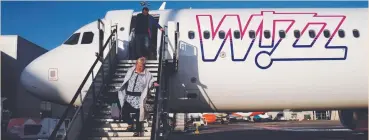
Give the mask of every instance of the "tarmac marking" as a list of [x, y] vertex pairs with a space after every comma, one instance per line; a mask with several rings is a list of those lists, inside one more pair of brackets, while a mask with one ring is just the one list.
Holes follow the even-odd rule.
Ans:
[[[232, 127], [234, 128], [226, 127], [211, 128], [209, 129], [210, 128], [205, 128], [199, 129], [201, 135], [202, 134], [216, 133], [221, 132], [227, 132], [241, 130], [266, 130], [264, 129], [259, 127], [249, 126], [241, 126], [243, 127], [237, 126], [239, 127]], [[196, 129], [187, 129], [191, 132], [193, 132]], [[190, 134], [191, 135], [193, 133], [190, 133]]]
[[349, 132], [353, 130], [342, 128], [319, 128], [321, 129], [317, 128], [303, 128], [299, 127], [298, 129], [298, 127], [290, 128], [290, 127], [288, 128], [276, 127], [262, 126], [261, 128], [268, 130], [279, 131], [292, 131], [309, 132], [330, 132], [328, 131], [335, 132], [339, 131], [342, 132]]

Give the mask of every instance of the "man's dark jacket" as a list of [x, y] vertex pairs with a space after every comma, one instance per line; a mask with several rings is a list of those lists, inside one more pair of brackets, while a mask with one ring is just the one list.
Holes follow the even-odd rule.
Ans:
[[157, 23], [153, 16], [149, 15], [146, 16], [141, 13], [137, 15], [136, 19], [135, 34], [149, 34], [147, 35], [151, 36], [150, 30], [154, 28], [153, 26], [156, 26], [156, 28], [163, 28], [158, 24], [160, 23]]

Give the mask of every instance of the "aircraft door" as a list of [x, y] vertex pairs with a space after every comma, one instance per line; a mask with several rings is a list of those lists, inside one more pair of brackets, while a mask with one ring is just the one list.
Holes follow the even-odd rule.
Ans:
[[128, 59], [129, 57], [129, 42], [131, 41], [130, 38], [130, 29], [133, 11], [134, 10], [118, 10], [114, 11], [110, 11], [106, 14], [105, 18], [108, 23], [109, 21], [109, 24], [110, 26], [105, 27], [106, 31], [108, 31], [110, 35], [110, 28], [115, 25], [117, 25], [117, 58], [122, 60], [123, 59]]
[[[208, 94], [206, 91], [207, 86], [202, 83], [199, 74], [199, 67], [198, 63], [199, 53], [198, 47], [194, 45], [191, 41], [189, 41], [185, 35], [183, 39], [180, 38], [180, 31], [187, 32], [186, 25], [181, 26], [179, 22], [169, 21], [167, 25], [168, 27], [166, 32], [168, 36], [168, 41], [166, 59], [172, 59], [174, 63], [174, 73], [171, 77], [170, 102], [171, 107], [181, 112], [196, 111], [194, 110], [201, 112], [206, 111], [211, 112], [215, 109], [213, 102], [209, 98]], [[180, 26], [184, 28], [179, 29]]]
[[173, 62], [177, 63], [178, 59], [178, 51], [179, 29], [179, 22], [173, 21], [169, 21], [168, 24], [167, 32], [168, 38], [168, 44], [166, 52], [167, 52], [165, 56], [166, 59], [170, 59], [174, 60]]

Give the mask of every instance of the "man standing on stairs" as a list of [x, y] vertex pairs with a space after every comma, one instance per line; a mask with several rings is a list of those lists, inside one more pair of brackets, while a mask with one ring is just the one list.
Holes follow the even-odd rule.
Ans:
[[122, 85], [118, 92], [118, 95], [120, 106], [121, 104], [123, 120], [127, 122], [129, 125], [130, 130], [132, 130], [133, 123], [133, 119], [131, 118], [130, 113], [135, 113], [136, 123], [135, 121], [136, 127], [134, 136], [144, 136], [143, 124], [142, 121], [146, 120], [147, 115], [145, 113], [147, 112], [145, 106], [147, 94], [150, 88], [159, 86], [154, 80], [152, 75], [145, 67], [146, 61], [145, 57], [141, 57], [136, 61], [136, 65], [128, 69]]
[[146, 6], [142, 9], [142, 13], [138, 14], [136, 18], [135, 33], [135, 41], [136, 47], [135, 45], [136, 54], [136, 58], [142, 57], [143, 56], [147, 58], [148, 58], [149, 54], [150, 54], [149, 49], [150, 46], [151, 32], [150, 32], [153, 27], [154, 26], [162, 31], [163, 31], [163, 29], [155, 20], [153, 16], [149, 15], [149, 10]]

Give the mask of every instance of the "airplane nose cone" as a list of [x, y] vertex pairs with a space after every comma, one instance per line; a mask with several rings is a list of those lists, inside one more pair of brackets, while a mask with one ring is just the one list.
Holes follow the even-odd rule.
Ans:
[[43, 69], [42, 65], [37, 65], [37, 61], [31, 63], [22, 71], [21, 75], [20, 80], [25, 89], [35, 96], [41, 99], [45, 100], [49, 100], [55, 98], [49, 93], [53, 93], [52, 92], [48, 83], [48, 71]]

